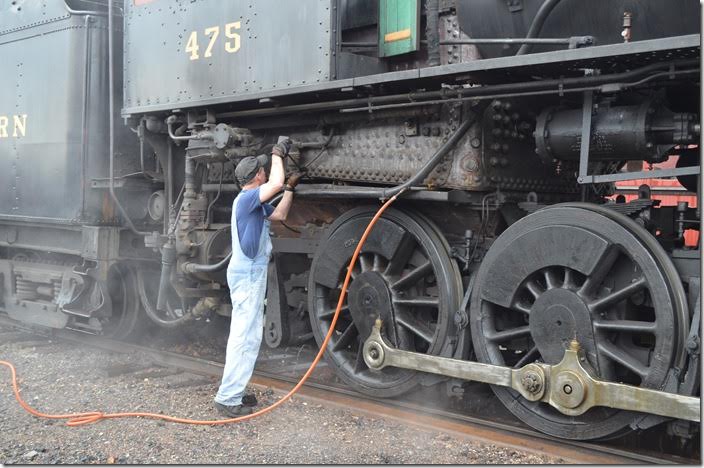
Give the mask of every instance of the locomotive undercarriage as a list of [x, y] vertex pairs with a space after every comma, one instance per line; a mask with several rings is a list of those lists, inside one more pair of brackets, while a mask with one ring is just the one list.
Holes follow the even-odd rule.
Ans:
[[[215, 113], [171, 118], [174, 126], [189, 126], [191, 136], [221, 128], [234, 135], [247, 134], [246, 144], [230, 138], [230, 148], [207, 143], [207, 137], [189, 141], [184, 151], [211, 165], [202, 180], [211, 197], [199, 199], [201, 208], [228, 190], [227, 204], [237, 189], [231, 174], [235, 163], [243, 154], [256, 154], [252, 142], [268, 142], [283, 127], [295, 143], [287, 170], [304, 170], [310, 184], [303, 185], [289, 221], [276, 229], [275, 259], [271, 266], [265, 339], [272, 346], [300, 343], [312, 335], [320, 344], [330, 324], [351, 252], [375, 210], [346, 200], [381, 198], [428, 166], [443, 145], [460, 131], [460, 123], [471, 121], [471, 126], [418, 182], [409, 197], [384, 216], [363, 249], [326, 357], [341, 378], [358, 391], [376, 396], [394, 397], [420, 384], [457, 386], [456, 381], [396, 367], [377, 371], [365, 364], [363, 347], [377, 317], [387, 324], [382, 335], [394, 346], [407, 351], [518, 368], [534, 361], [557, 365], [572, 338], [577, 338], [598, 378], [688, 395], [698, 395], [698, 345], [691, 341], [698, 331], [696, 279], [688, 276], [696, 261], [683, 246], [683, 224], [676, 219], [696, 219], [698, 213], [692, 208], [657, 208], [644, 186], [638, 201], [609, 205], [606, 212], [592, 204], [568, 208], [565, 221], [549, 221], [556, 211], [538, 210], [558, 203], [578, 200], [597, 201], [613, 193], [610, 185], [589, 186], [586, 192], [577, 185], [582, 125], [570, 112], [581, 114], [581, 93], [561, 99], [500, 98], [468, 103], [433, 104], [416, 111], [385, 111], [351, 120], [322, 117], [314, 127], [293, 124], [272, 118], [246, 133], [248, 119], [219, 120]], [[587, 168], [590, 174], [614, 174], [631, 158], [656, 163], [668, 158], [674, 146], [696, 143], [699, 131], [696, 115], [681, 105], [676, 113], [663, 94], [640, 88], [636, 93], [605, 94], [597, 99], [592, 118], [596, 135]], [[610, 438], [636, 428], [648, 428], [668, 418], [616, 409], [594, 408], [581, 415], [564, 414], [545, 403], [527, 400], [509, 389], [495, 389], [498, 398], [520, 419], [544, 432], [575, 439]], [[546, 218], [545, 232], [518, 233], [514, 244], [494, 246], [498, 236], [517, 230], [526, 214], [534, 223]], [[206, 241], [209, 225], [190, 225], [200, 244]], [[200, 256], [199, 263], [213, 265], [226, 258], [221, 254]], [[222, 312], [226, 299], [210, 310]], [[188, 266], [175, 269], [189, 277]], [[608, 223], [610, 231], [593, 230]], [[681, 256], [676, 268], [669, 258]], [[682, 150], [683, 159], [697, 157]], [[224, 206], [219, 215], [230, 214]]]
[[49, 254], [35, 250], [19, 248], [4, 249], [2, 257], [9, 260], [0, 260], [0, 278], [3, 292], [0, 304], [0, 309], [13, 319], [53, 328], [67, 328], [81, 333], [100, 334], [117, 339], [125, 339], [134, 333], [141, 313], [139, 298], [134, 295], [138, 284], [136, 268], [125, 263], [113, 263], [109, 267], [71, 255]]
[[[231, 314], [224, 271], [228, 261], [231, 205], [238, 188], [233, 176], [234, 165], [244, 156], [264, 152], [281, 132], [296, 143], [286, 168], [306, 172], [287, 223], [274, 227], [274, 257], [270, 267], [264, 336], [268, 346], [285, 346], [313, 339], [320, 343], [330, 323], [346, 268], [359, 236], [375, 212], [375, 199], [386, 198], [399, 185], [428, 169], [375, 227], [355, 268], [346, 303], [326, 354], [329, 362], [351, 387], [374, 396], [394, 397], [419, 385], [463, 386], [454, 379], [396, 368], [372, 369], [365, 363], [363, 347], [378, 317], [386, 324], [381, 334], [392, 346], [407, 351], [519, 369], [532, 361], [557, 365], [572, 338], [577, 338], [598, 378], [686, 395], [699, 395], [698, 250], [684, 248], [684, 229], [699, 219], [697, 209], [657, 207], [644, 187], [638, 201], [608, 204], [606, 211], [593, 205], [542, 208], [573, 201], [601, 202], [613, 192], [610, 184], [578, 186], [582, 124], [571, 112], [582, 113], [582, 93], [545, 98], [503, 96], [360, 113], [335, 112], [272, 115], [265, 118], [227, 116], [212, 110], [150, 116], [131, 122], [146, 148], [147, 167], [154, 167], [145, 209], [132, 209], [138, 228], [149, 232], [140, 251], [89, 260], [81, 249], [63, 267], [39, 261], [40, 270], [54, 282], [32, 283], [31, 267], [8, 248], [0, 264], [4, 281], [3, 308], [13, 317], [59, 327], [68, 324], [23, 316], [7, 303], [19, 297], [24, 307], [71, 315], [62, 297], [68, 297], [70, 277], [95, 269], [83, 292], [70, 297], [94, 312], [73, 320], [74, 328], [105, 334], [110, 317], [125, 317], [127, 328], [134, 325], [136, 303], [158, 327], [182, 326], [210, 314]], [[656, 81], [631, 93], [614, 92], [596, 96], [593, 117], [597, 146], [586, 166], [590, 174], [613, 175], [632, 157], [655, 163], [667, 158], [674, 146], [698, 142], [698, 118], [690, 108], [656, 92]], [[495, 389], [498, 398], [521, 420], [547, 433], [577, 439], [607, 438], [667, 421], [666, 417], [596, 407], [581, 415], [566, 415], [545, 403], [526, 399], [509, 389]], [[630, 113], [644, 118], [619, 127], [618, 116]], [[642, 145], [648, 152], [623, 155], [622, 148]], [[132, 270], [123, 260], [141, 257], [140, 267]], [[697, 159], [696, 148], [684, 158]]]

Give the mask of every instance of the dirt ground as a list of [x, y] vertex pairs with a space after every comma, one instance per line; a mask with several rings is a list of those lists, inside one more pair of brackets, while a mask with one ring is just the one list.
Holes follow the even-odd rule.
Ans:
[[[445, 433], [420, 430], [395, 421], [356, 413], [354, 409], [330, 408], [298, 396], [273, 412], [248, 422], [222, 426], [187, 426], [151, 420], [129, 419], [102, 421], [96, 424], [74, 428], [65, 426], [64, 422], [36, 418], [23, 411], [12, 396], [9, 370], [0, 366], [0, 464], [109, 464], [113, 463], [150, 464], [423, 464], [561, 463], [565, 460], [470, 440]], [[204, 419], [219, 418], [211, 403], [217, 389], [218, 381], [188, 374], [154, 375], [154, 369], [108, 377], [107, 370], [119, 364], [145, 364], [138, 356], [107, 353], [90, 348], [61, 343], [4, 342], [0, 336], [0, 359], [12, 362], [18, 368], [23, 397], [39, 410], [52, 413], [77, 412], [98, 409], [106, 412], [147, 411]], [[277, 397], [272, 390], [256, 391], [261, 406], [271, 404]]]

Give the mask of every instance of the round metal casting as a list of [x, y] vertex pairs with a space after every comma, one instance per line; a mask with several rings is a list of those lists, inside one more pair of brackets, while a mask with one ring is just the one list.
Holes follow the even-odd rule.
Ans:
[[[688, 325], [681, 317], [687, 313], [678, 297], [682, 294], [682, 285], [678, 278], [668, 274], [671, 263], [658, 244], [646, 241], [649, 234], [629, 219], [617, 213], [602, 213], [583, 204], [571, 205], [565, 204], [545, 208], [523, 218], [506, 229], [491, 247], [477, 273], [470, 308], [470, 319], [474, 349], [479, 361], [518, 368], [532, 362], [559, 363], [572, 339], [577, 339], [584, 351], [588, 363], [602, 379], [658, 389], [662, 388], [668, 371], [676, 360]], [[510, 389], [494, 387], [497, 397], [520, 419], [539, 430], [559, 437], [584, 440], [613, 437], [627, 431], [631, 424], [643, 415], [601, 407], [591, 409], [581, 416], [566, 416], [545, 403], [528, 401]], [[583, 398], [587, 390], [577, 382], [566, 382], [558, 389], [566, 407]]]
[[[450, 248], [431, 223], [420, 215], [389, 208], [373, 228], [359, 256], [335, 330], [326, 350], [326, 357], [341, 378], [358, 391], [378, 397], [392, 397], [407, 391], [418, 383], [421, 375], [412, 371], [389, 367], [379, 370], [370, 370], [364, 360], [363, 345], [378, 317], [383, 323], [381, 333], [394, 347], [419, 353], [438, 354], [455, 328], [453, 317], [459, 305], [461, 285], [457, 266], [449, 254]], [[330, 326], [351, 257], [363, 232], [375, 213], [376, 208], [358, 208], [345, 213], [330, 226], [326, 239], [321, 243], [312, 263], [309, 279], [309, 313], [313, 332], [317, 342], [321, 344]]]

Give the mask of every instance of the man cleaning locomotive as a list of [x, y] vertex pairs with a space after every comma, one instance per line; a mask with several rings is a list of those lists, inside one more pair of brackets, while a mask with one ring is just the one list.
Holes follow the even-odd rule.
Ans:
[[[232, 254], [227, 270], [227, 279], [231, 297], [232, 307], [231, 323], [226, 352], [226, 359], [222, 381], [214, 401], [215, 406], [220, 413], [230, 418], [250, 414], [257, 401], [254, 395], [244, 393], [247, 384], [252, 375], [262, 339], [264, 302], [266, 289], [268, 263], [271, 255], [272, 247], [269, 231], [271, 221], [285, 221], [292, 203], [293, 194], [300, 178], [299, 174], [292, 174], [284, 187], [285, 173], [283, 159], [287, 156], [292, 144], [288, 138], [282, 138], [273, 148], [270, 174], [267, 180], [265, 168], [268, 158], [265, 153], [256, 157], [247, 157], [240, 161], [235, 170], [235, 175], [242, 189], [233, 202], [231, 227], [232, 237]], [[267, 203], [284, 188], [284, 196], [276, 207]]]

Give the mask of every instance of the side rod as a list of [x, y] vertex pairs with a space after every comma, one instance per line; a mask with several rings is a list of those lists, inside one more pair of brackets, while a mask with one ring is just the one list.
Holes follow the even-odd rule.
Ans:
[[377, 320], [368, 339], [364, 343], [363, 356], [366, 363], [370, 368], [378, 370], [388, 367], [395, 367], [438, 374], [464, 380], [480, 382], [512, 388], [528, 400], [546, 402], [564, 414], [577, 417], [596, 405], [624, 410], [637, 411], [691, 421], [700, 422], [700, 399], [698, 398], [601, 380], [596, 377], [589, 366], [577, 341], [573, 340], [560, 363], [553, 365], [542, 363], [530, 363], [519, 369], [428, 355], [391, 348], [381, 336], [382, 320]]

